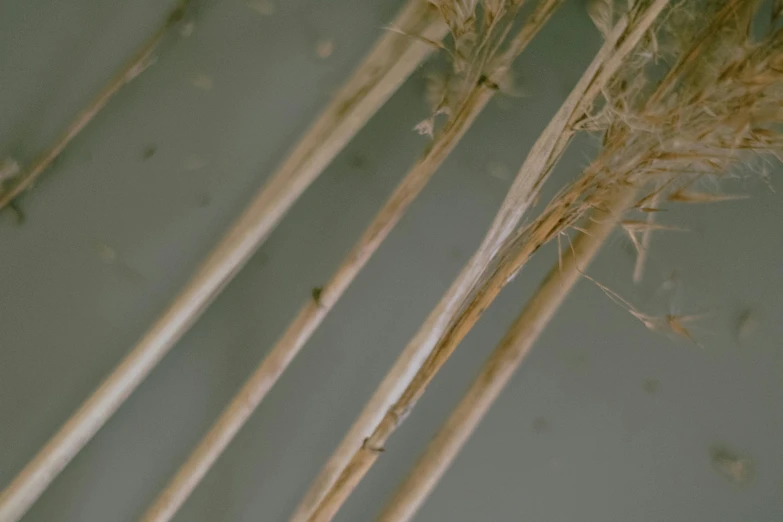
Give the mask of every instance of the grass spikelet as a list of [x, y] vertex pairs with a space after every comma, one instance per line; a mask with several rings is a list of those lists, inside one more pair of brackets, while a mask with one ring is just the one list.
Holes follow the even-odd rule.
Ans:
[[726, 194], [715, 194], [689, 191], [685, 189], [680, 189], [673, 192], [667, 196], [668, 201], [683, 203], [713, 203], [738, 200], [748, 199], [749, 196], [741, 194], [736, 194], [732, 195]]
[[624, 220], [619, 223], [623, 228], [631, 232], [642, 232], [650, 230], [671, 230], [682, 231], [686, 229], [669, 225], [665, 225], [657, 223], [651, 223], [647, 221], [635, 220]]

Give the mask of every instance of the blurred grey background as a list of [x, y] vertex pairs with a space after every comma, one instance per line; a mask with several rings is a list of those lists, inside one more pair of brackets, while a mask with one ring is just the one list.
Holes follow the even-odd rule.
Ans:
[[[19, 226], [11, 212], [0, 214], [0, 487], [4, 487], [127, 352], [174, 295], [395, 14], [400, 0], [201, 1], [196, 2], [194, 31], [187, 37], [173, 33], [159, 50], [157, 62], [116, 96], [20, 203], [27, 219]], [[656, 234], [644, 284], [632, 286], [633, 253], [627, 240], [616, 233], [590, 273], [649, 313], [707, 313], [693, 330], [703, 346], [653, 334], [586, 280], [579, 285], [417, 518], [423, 521], [559, 521], [775, 522], [783, 519], [783, 249], [781, 198], [761, 183], [738, 180], [725, 190], [752, 194], [749, 200], [671, 210], [663, 218], [691, 230]], [[600, 42], [580, 0], [569, 0], [517, 63], [517, 79], [524, 96], [493, 101], [276, 387], [182, 509], [177, 521], [285, 521], [390, 365], [480, 241], [529, 147], [571, 88]], [[315, 287], [322, 284], [427, 143], [411, 128], [427, 115], [422, 69], [401, 89], [304, 195], [253, 259], [148, 379], [50, 487], [24, 521], [127, 521], [136, 519], [168, 480]], [[0, 5], [0, 156], [11, 155], [24, 165], [35, 157], [159, 24], [173, 2], [97, 0], [4, 0]], [[463, 392], [556, 255], [553, 247], [543, 250], [494, 304], [442, 372], [338, 517], [342, 521], [371, 521]], [[588, 137], [571, 146], [548, 190], [574, 176], [588, 162], [595, 143]], [[750, 469], [745, 480], [734, 480], [725, 469], [732, 454]]]

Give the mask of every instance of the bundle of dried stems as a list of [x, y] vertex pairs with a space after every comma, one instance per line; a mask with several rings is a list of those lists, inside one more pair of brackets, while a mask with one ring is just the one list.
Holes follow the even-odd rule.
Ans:
[[410, 520], [432, 490], [510, 378], [541, 332], [553, 316], [612, 230], [623, 211], [632, 201], [633, 191], [625, 190], [618, 193], [609, 206], [618, 213], [596, 212], [595, 219], [589, 222], [562, 257], [559, 263], [555, 264], [539, 288], [526, 305], [522, 313], [511, 326], [469, 390], [417, 463], [415, 467], [377, 519], [384, 522]]
[[295, 513], [293, 520], [327, 520], [331, 519], [378, 457], [386, 440], [405, 418], [434, 375], [475, 321], [483, 308], [472, 307], [473, 322], [455, 322], [459, 315], [505, 244], [512, 236], [524, 212], [531, 206], [543, 184], [575, 131], [575, 126], [582, 120], [594, 101], [666, 5], [668, 0], [638, 3], [633, 10], [622, 17], [607, 34], [606, 41], [561, 108], [533, 146], [482, 244], [419, 331], [403, 352], [328, 463]]
[[[434, 141], [403, 179], [325, 286], [301, 308], [300, 312], [268, 355], [244, 385], [169, 484], [142, 518], [149, 521], [168, 521], [175, 513], [253, 412], [374, 253], [495, 93], [514, 59], [523, 50], [562, 0], [541, 0], [516, 35], [503, 47], [521, 3], [497, 2], [484, 11], [481, 27], [468, 23], [473, 11], [461, 10], [443, 12], [453, 35], [453, 48], [432, 44], [447, 50], [453, 58], [453, 71], [448, 78], [439, 80], [433, 102], [433, 115], [418, 126], [423, 133], [433, 135]], [[441, 114], [448, 118], [440, 131], [435, 132], [435, 117]]]
[[306, 188], [312, 183], [343, 147], [432, 51], [431, 42], [439, 41], [448, 31], [435, 11], [423, 0], [409, 0], [392, 24], [403, 32], [422, 36], [421, 41], [386, 30], [365, 59], [269, 180], [180, 294], [116, 369], [0, 495], [0, 520], [18, 520], [59, 473], [121, 405], [240, 269]]
[[[749, 166], [758, 154], [780, 155], [783, 137], [777, 129], [783, 121], [783, 30], [775, 26], [781, 10], [773, 10], [772, 23], [760, 38], [752, 37], [752, 22], [762, 2], [728, 1], [702, 6], [697, 17], [690, 5], [678, 4], [668, 14], [662, 27], [645, 42], [605, 91], [606, 101], [602, 109], [584, 122], [591, 129], [604, 131], [603, 149], [581, 177], [555, 197], [541, 214], [504, 248], [503, 260], [482, 287], [482, 292], [513, 277], [521, 267], [530, 250], [574, 228], [582, 231], [569, 252], [551, 271], [486, 363], [466, 394], [384, 510], [379, 521], [402, 521], [411, 519], [501, 391], [604, 241], [616, 220], [630, 237], [656, 226], [644, 220], [621, 220], [626, 211], [653, 213], [652, 201], [699, 203], [723, 201], [734, 197], [690, 190], [700, 178], [732, 176], [737, 167]], [[625, 307], [647, 327], [693, 339], [683, 323], [688, 318], [669, 315], [657, 317], [639, 312], [626, 300], [599, 283], [608, 296]], [[647, 79], [661, 54], [673, 64], [658, 83]], [[598, 215], [590, 219], [584, 229], [573, 224], [590, 210]], [[646, 189], [651, 191], [639, 199], [635, 195]], [[610, 212], [611, 218], [599, 216]]]
[[[639, 251], [633, 279], [641, 279], [652, 231], [674, 228], [656, 223], [653, 217], [663, 203], [707, 203], [736, 198], [696, 189], [704, 179], [730, 176], [762, 154], [782, 154], [783, 88], [783, 5], [775, 0], [765, 28], [756, 24], [762, 0], [710, 0], [700, 3], [641, 0], [633, 3], [593, 0], [590, 13], [605, 41], [573, 90], [530, 151], [482, 244], [402, 353], [293, 515], [294, 522], [330, 520], [378, 457], [389, 437], [406, 418], [436, 373], [498, 294], [544, 244], [578, 233], [507, 333], [465, 396], [383, 512], [381, 521], [400, 521], [412, 518], [531, 348], [617, 223]], [[411, 0], [394, 23], [397, 33], [386, 33], [363, 64], [269, 182], [178, 299], [114, 373], [0, 496], [0, 520], [18, 520], [57, 474], [120, 405], [242, 265], [306, 187], [434, 46], [447, 51], [454, 69], [434, 90], [433, 115], [417, 127], [434, 138], [433, 143], [409, 172], [321, 292], [307, 304], [146, 515], [145, 520], [169, 520], [256, 407], [454, 147], [506, 77], [512, 62], [560, 4], [560, 0], [540, 0], [518, 32], [509, 38], [522, 0], [438, 0], [438, 14], [420, 0]], [[562, 189], [526, 225], [519, 225], [574, 134], [578, 131], [603, 134], [601, 150], [579, 177]], [[614, 300], [650, 329], [693, 339], [685, 325], [687, 316], [643, 314], [621, 296], [596, 282]], [[449, 45], [438, 43], [448, 30], [452, 37]], [[445, 123], [436, 131], [437, 116], [445, 114]]]

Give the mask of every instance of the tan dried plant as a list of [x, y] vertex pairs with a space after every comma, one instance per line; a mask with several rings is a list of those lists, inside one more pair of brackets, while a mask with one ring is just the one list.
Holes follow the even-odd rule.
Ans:
[[473, 308], [468, 315], [471, 298], [482, 279], [491, 269], [498, 253], [534, 200], [550, 172], [575, 132], [574, 128], [590, 108], [605, 84], [623, 64], [629, 52], [633, 50], [668, 3], [667, 0], [638, 1], [627, 13], [623, 13], [606, 36], [606, 41], [563, 104], [531, 149], [483, 242], [417, 333], [408, 344], [324, 468], [295, 514], [294, 520], [330, 520], [378, 457], [387, 439], [402, 422], [442, 363], [473, 323], [469, 319], [473, 313], [483, 311], [482, 307]]
[[[693, 188], [702, 178], [732, 176], [764, 155], [780, 156], [783, 143], [778, 129], [783, 119], [783, 29], [777, 27], [782, 3], [776, 2], [767, 28], [754, 28], [753, 20], [763, 20], [762, 1], [730, 0], [699, 4], [684, 1], [672, 7], [659, 30], [641, 46], [605, 90], [605, 104], [581, 125], [603, 133], [603, 148], [578, 179], [566, 187], [502, 249], [497, 265], [449, 331], [420, 374], [418, 394], [498, 293], [542, 245], [574, 229], [580, 233], [551, 271], [482, 369], [478, 377], [386, 507], [379, 520], [396, 522], [410, 519], [461, 449], [578, 279], [583, 273], [616, 221], [630, 236], [671, 227], [640, 219], [622, 219], [626, 212], [654, 214], [659, 208], [651, 202], [695, 203], [716, 202], [735, 197], [699, 191]], [[632, 304], [596, 281], [611, 299], [625, 307], [648, 328], [694, 340], [686, 325], [698, 316], [653, 316], [639, 312]], [[412, 385], [406, 393], [410, 398], [403, 412], [407, 413], [418, 398]]]
[[[726, 201], [746, 196], [705, 192], [695, 188], [702, 179], [734, 177], [765, 155], [778, 157], [783, 149], [783, 138], [778, 129], [783, 120], [783, 29], [776, 27], [777, 16], [758, 39], [750, 32], [761, 1], [730, 0], [713, 2], [697, 7], [686, 1], [672, 7], [660, 29], [638, 47], [625, 66], [604, 89], [604, 105], [580, 123], [581, 128], [603, 134], [601, 152], [574, 182], [567, 185], [527, 224], [500, 249], [494, 269], [488, 272], [479, 288], [440, 343], [455, 346], [500, 291], [539, 248], [550, 241], [561, 238], [571, 230], [583, 231], [580, 221], [592, 210], [607, 214], [634, 212], [641, 216], [656, 214], [661, 208], [652, 202], [695, 204]], [[657, 317], [641, 313], [620, 296], [601, 286], [611, 298], [624, 306], [649, 329], [669, 332], [693, 340], [685, 325], [696, 317], [668, 315]], [[642, 254], [640, 235], [656, 230], [683, 230], [679, 227], [629, 216], [618, 223]], [[661, 77], [659, 67], [669, 59], [674, 63]]]

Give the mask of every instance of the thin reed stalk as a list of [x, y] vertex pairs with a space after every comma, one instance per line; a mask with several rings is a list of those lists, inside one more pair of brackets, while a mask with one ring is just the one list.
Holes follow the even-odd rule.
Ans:
[[67, 146], [89, 123], [105, 106], [114, 95], [125, 85], [133, 80], [149, 66], [155, 51], [167, 33], [181, 21], [185, 14], [185, 10], [189, 0], [181, 0], [167, 17], [165, 23], [157, 29], [137, 51], [133, 57], [110, 80], [97, 95], [76, 117], [48, 148], [34, 160], [31, 166], [14, 178], [0, 193], [0, 210], [6, 207], [18, 196], [33, 185], [39, 177], [63, 151]]
[[571, 248], [567, 249], [559, 263], [555, 263], [544, 280], [482, 368], [468, 391], [417, 462], [411, 472], [388, 503], [378, 518], [379, 522], [401, 522], [411, 520], [457, 455], [526, 356], [534, 343], [551, 319], [610, 234], [622, 214], [633, 202], [634, 191], [626, 188], [617, 195], [616, 201], [608, 205], [611, 214], [597, 212], [596, 218], [587, 224], [584, 231], [575, 238]]
[[[428, 375], [427, 362], [438, 349], [438, 345], [504, 244], [512, 235], [521, 217], [531, 204], [575, 131], [575, 127], [585, 115], [598, 95], [667, 4], [667, 0], [656, 0], [622, 17], [606, 36], [606, 41], [566, 101], [534, 145], [524, 163], [482, 244], [398, 359], [325, 467], [298, 508], [292, 521], [322, 521], [331, 519], [376, 459], [387, 437], [404, 419], [438, 368], [431, 367]], [[483, 309], [476, 307], [478, 316]], [[401, 404], [403, 397], [407, 405]]]
[[[374, 253], [495, 93], [496, 89], [491, 79], [479, 81], [470, 73], [461, 81], [469, 83], [467, 92], [457, 106], [448, 110], [453, 115], [420, 160], [409, 171], [325, 286], [321, 290], [317, 298], [308, 301], [269, 354], [246, 382], [207, 434], [143, 517], [148, 522], [169, 520], [175, 513], [253, 412]], [[505, 70], [513, 59], [521, 53], [549, 18], [561, 0], [543, 0], [511, 42], [501, 61], [494, 65]]]
[[[432, 51], [431, 44], [386, 30], [366, 58], [307, 132], [195, 274], [188, 284], [120, 364], [0, 495], [0, 521], [18, 520], [29, 508], [60, 472], [122, 404], [242, 267], [301, 194], [318, 176], [344, 146]], [[440, 40], [448, 30], [433, 9], [424, 0], [409, 0], [392, 24], [401, 30], [433, 42]]]

